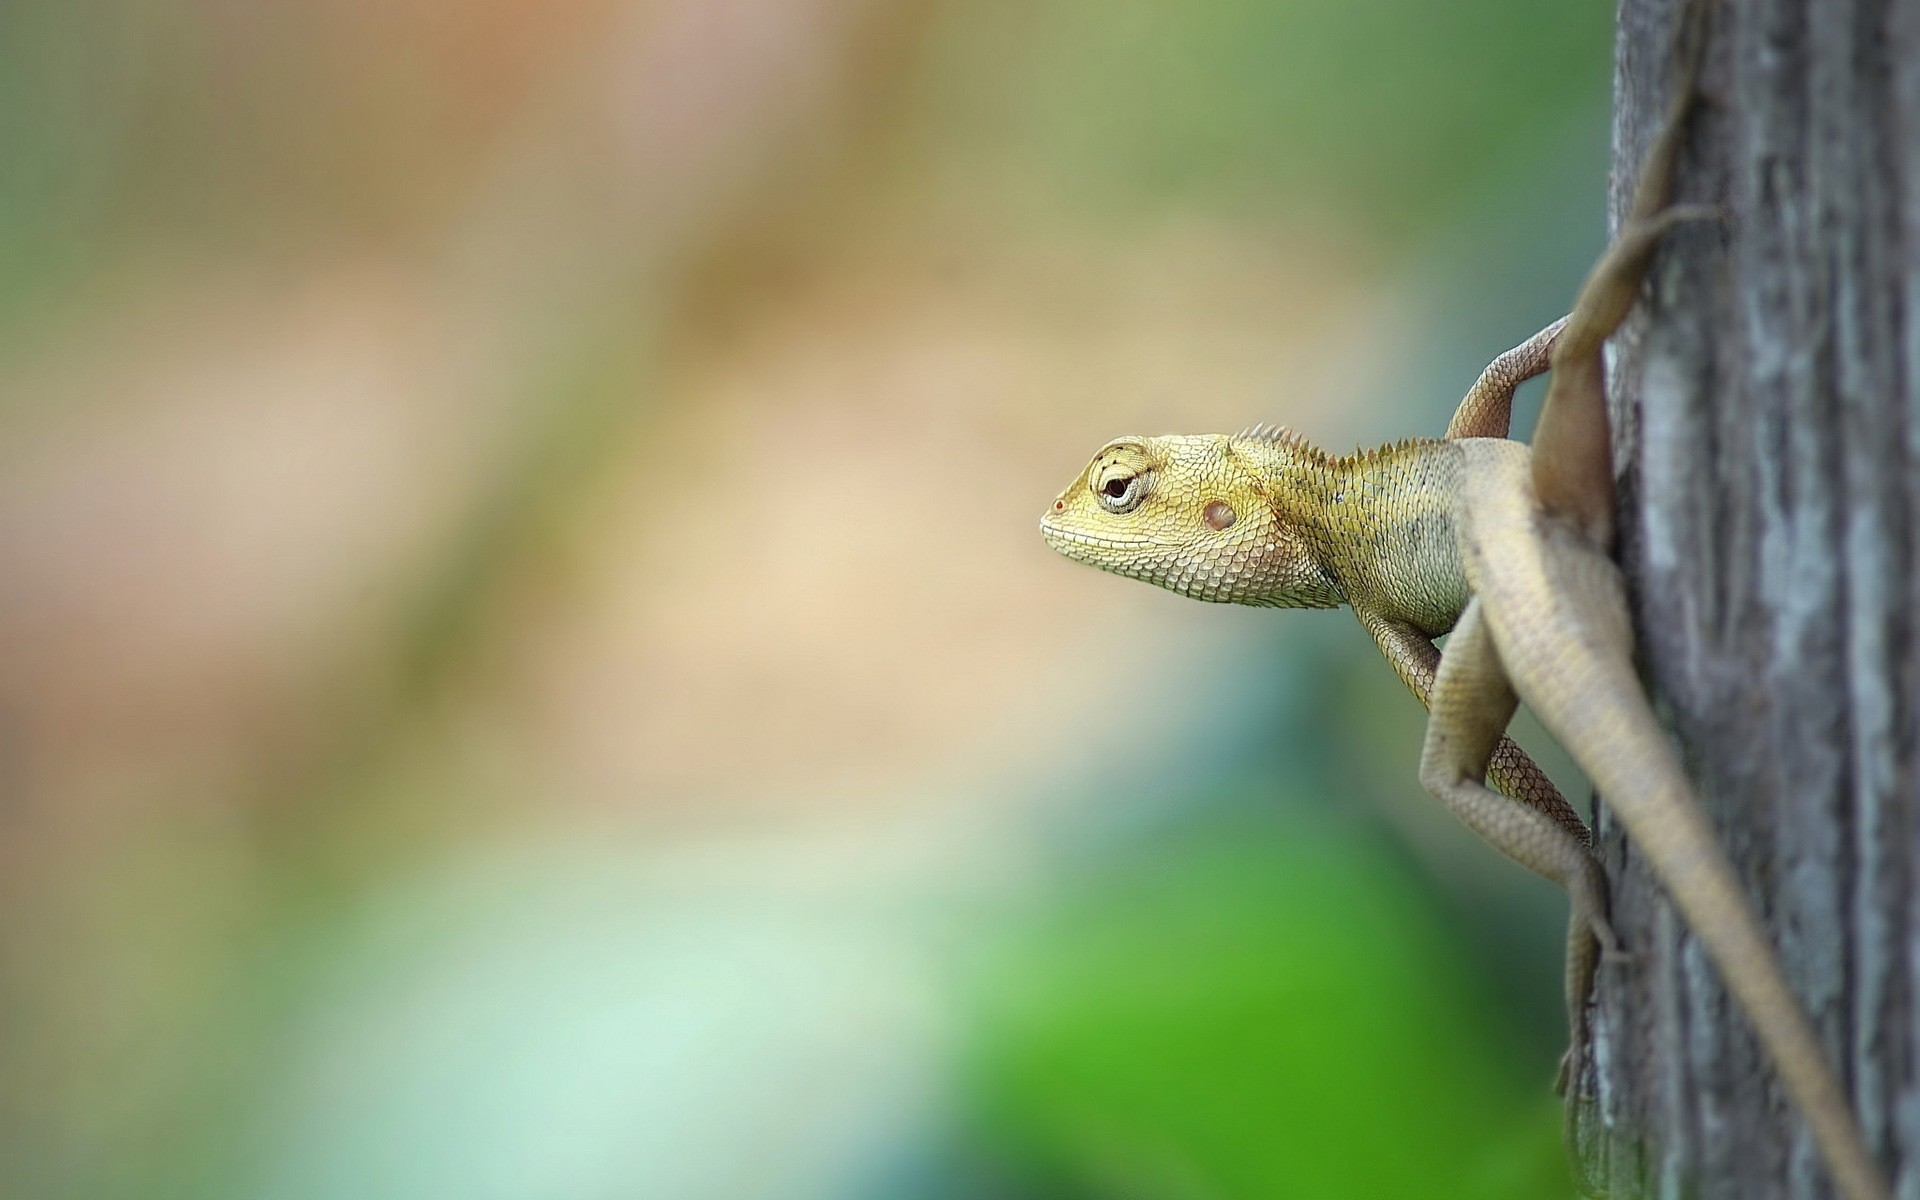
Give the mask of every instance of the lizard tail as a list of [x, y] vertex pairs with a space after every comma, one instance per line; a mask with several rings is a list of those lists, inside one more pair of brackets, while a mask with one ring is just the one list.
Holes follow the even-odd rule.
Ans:
[[1612, 561], [1590, 547], [1561, 537], [1542, 565], [1557, 578], [1549, 588], [1517, 588], [1487, 609], [1496, 644], [1516, 691], [1587, 772], [1704, 947], [1776, 1065], [1778, 1076], [1802, 1113], [1841, 1193], [1848, 1200], [1885, 1200], [1889, 1190], [1852, 1114], [1851, 1104], [1738, 879], [1651, 709], [1630, 664], [1630, 631], [1621, 578]]

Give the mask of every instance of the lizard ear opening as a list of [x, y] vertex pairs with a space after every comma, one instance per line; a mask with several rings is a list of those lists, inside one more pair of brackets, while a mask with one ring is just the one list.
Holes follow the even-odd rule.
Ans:
[[1223, 531], [1233, 526], [1237, 521], [1237, 515], [1231, 505], [1222, 500], [1215, 500], [1208, 503], [1203, 510], [1202, 517], [1206, 524], [1215, 531]]

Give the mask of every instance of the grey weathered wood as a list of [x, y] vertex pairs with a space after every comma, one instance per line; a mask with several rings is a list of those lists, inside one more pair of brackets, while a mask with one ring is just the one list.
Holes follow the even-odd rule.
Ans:
[[[1647, 302], [1616, 345], [1613, 394], [1623, 533], [1645, 671], [1700, 790], [1856, 1100], [1870, 1143], [1890, 1166], [1920, 1149], [1920, 1090], [1916, 1090], [1920, 828], [1920, 400], [1920, 0], [1721, 0], [1712, 18], [1705, 92], [1680, 177], [1680, 198], [1721, 203], [1728, 221], [1679, 233], [1656, 267]], [[1591, 1182], [1612, 1194], [1757, 1199], [1830, 1195], [1805, 1130], [1776, 1088], [1743, 1020], [1602, 804], [1601, 843], [1614, 884], [1613, 923], [1637, 959], [1603, 971], [1592, 1067], [1593, 1104], [1580, 1112], [1579, 1135]], [[1640, 153], [1663, 109], [1678, 0], [1623, 0], [1617, 48], [1613, 211], [1618, 217]], [[1920, 1198], [1920, 1174], [1896, 1172], [1896, 1193]]]

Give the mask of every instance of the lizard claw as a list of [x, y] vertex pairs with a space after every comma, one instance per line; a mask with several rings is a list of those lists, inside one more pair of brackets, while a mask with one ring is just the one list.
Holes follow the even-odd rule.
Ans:
[[1603, 963], [1614, 965], [1628, 965], [1636, 961], [1636, 956], [1625, 948], [1618, 938], [1605, 917], [1596, 914], [1589, 919], [1589, 929], [1600, 949]]
[[1652, 215], [1631, 224], [1628, 231], [1633, 236], [1649, 239], [1656, 239], [1678, 225], [1701, 221], [1721, 222], [1727, 219], [1726, 210], [1718, 204], [1694, 203], [1671, 205]]

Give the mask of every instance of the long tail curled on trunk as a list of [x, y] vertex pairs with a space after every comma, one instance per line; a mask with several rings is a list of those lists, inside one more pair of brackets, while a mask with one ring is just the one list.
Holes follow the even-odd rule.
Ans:
[[1613, 562], [1570, 532], [1533, 542], [1543, 552], [1542, 573], [1498, 570], [1481, 583], [1492, 635], [1515, 691], [1584, 769], [1701, 943], [1775, 1064], [1777, 1074], [1807, 1123], [1841, 1193], [1851, 1200], [1886, 1200], [1888, 1189], [1805, 1009], [1785, 978], [1778, 957], [1631, 668], [1630, 634], [1622, 578]]

